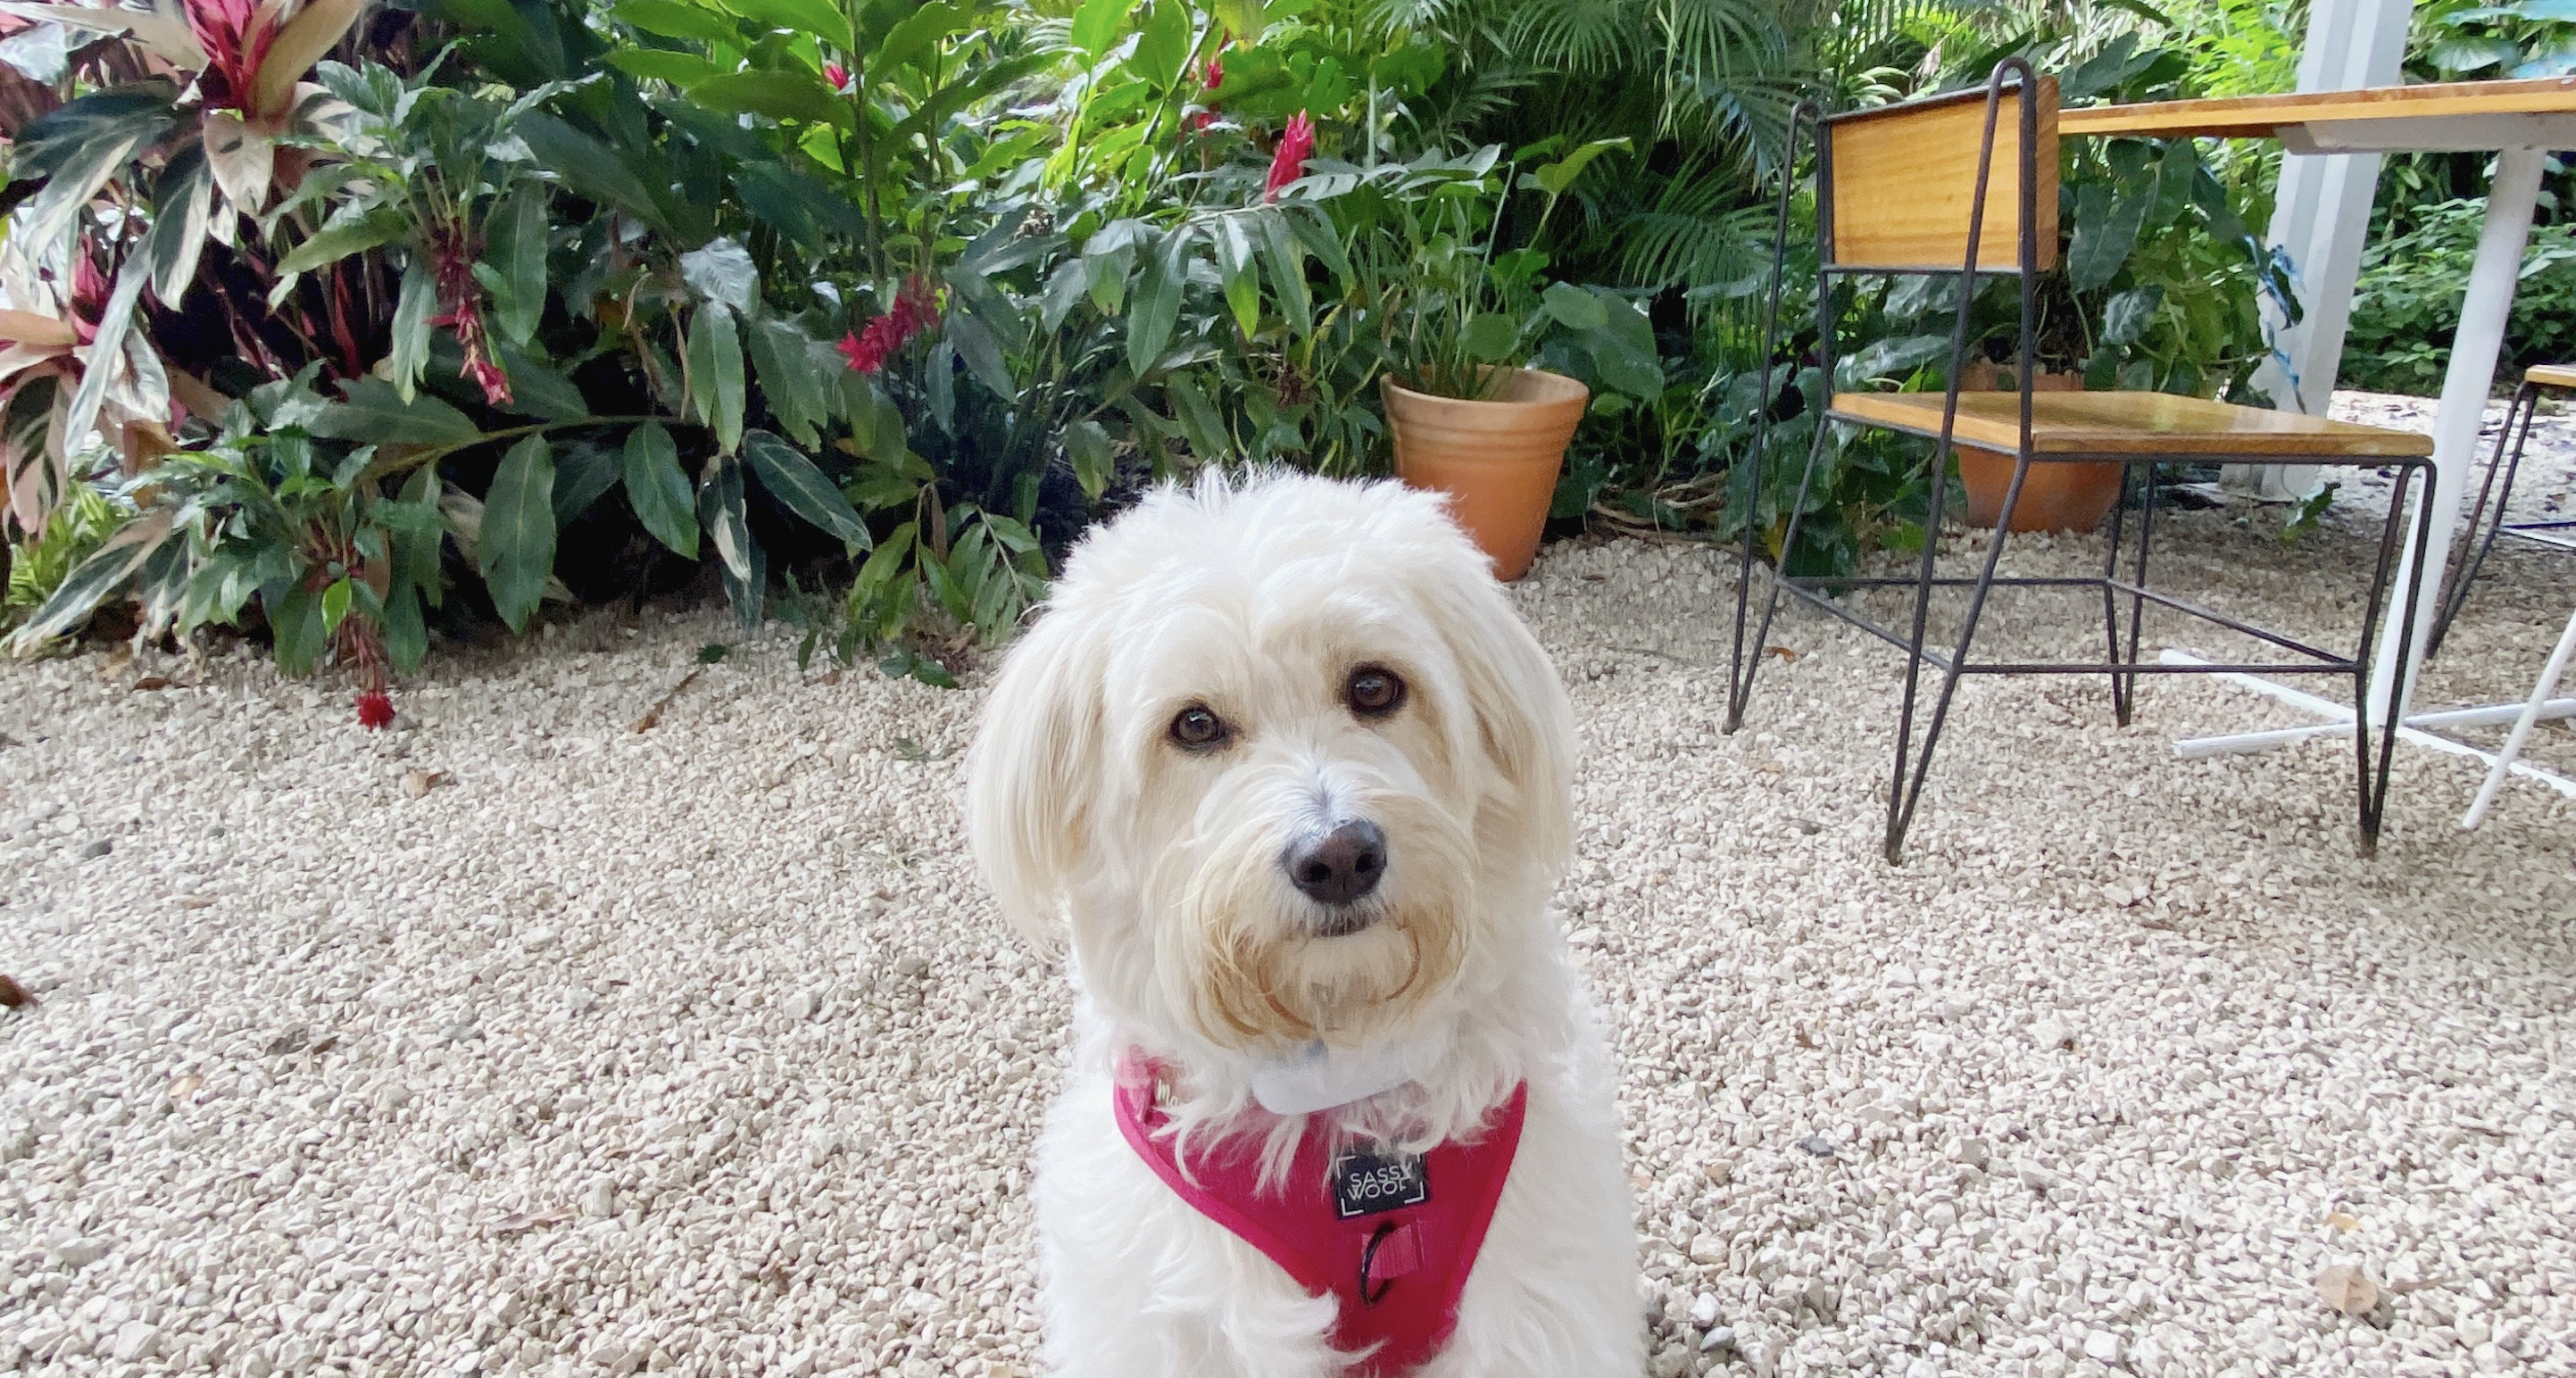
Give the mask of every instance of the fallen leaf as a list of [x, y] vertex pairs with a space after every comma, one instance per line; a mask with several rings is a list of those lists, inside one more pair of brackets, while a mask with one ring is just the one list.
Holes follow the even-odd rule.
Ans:
[[631, 724], [630, 731], [639, 734], [652, 730], [659, 722], [665, 710], [701, 673], [703, 666], [689, 670], [672, 688]]
[[1799, 653], [1785, 646], [1774, 645], [1767, 648], [1767, 654], [1779, 657], [1785, 661], [1792, 662], [1799, 657]]
[[2326, 1223], [2339, 1231], [2348, 1232], [2359, 1229], [2361, 1222], [2353, 1216], [2343, 1211], [2335, 1211], [2327, 1217]]
[[196, 1074], [188, 1074], [175, 1079], [168, 1088], [168, 1098], [174, 1101], [181, 1101], [190, 1098], [203, 1084], [203, 1078]]
[[15, 1009], [20, 1008], [31, 1008], [40, 1002], [34, 993], [14, 978], [0, 973], [0, 1007]]
[[404, 787], [409, 796], [415, 799], [423, 797], [448, 778], [448, 772], [414, 769], [407, 772], [404, 777]]
[[165, 676], [145, 676], [134, 682], [130, 692], [149, 692], [169, 689], [174, 682]]
[[2380, 1297], [2379, 1286], [2356, 1266], [2340, 1264], [2327, 1267], [2317, 1278], [2318, 1293], [2325, 1305], [2347, 1316], [2364, 1316], [2377, 1307]]
[[191, 910], [202, 910], [213, 906], [215, 902], [211, 897], [192, 894], [179, 897], [177, 903], [181, 908]]

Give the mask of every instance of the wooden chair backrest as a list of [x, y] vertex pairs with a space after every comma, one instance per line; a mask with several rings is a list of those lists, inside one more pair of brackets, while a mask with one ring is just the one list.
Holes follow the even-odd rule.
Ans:
[[[1824, 124], [1831, 158], [1831, 256], [1837, 266], [1911, 271], [1958, 270], [1965, 264], [1986, 114], [1986, 93], [1979, 90], [1833, 117]], [[2012, 271], [2020, 268], [2021, 85], [2007, 86], [2000, 98], [1978, 257], [1982, 269]], [[2053, 77], [2037, 81], [2035, 154], [2038, 270], [2054, 269], [2059, 249], [2058, 85]]]

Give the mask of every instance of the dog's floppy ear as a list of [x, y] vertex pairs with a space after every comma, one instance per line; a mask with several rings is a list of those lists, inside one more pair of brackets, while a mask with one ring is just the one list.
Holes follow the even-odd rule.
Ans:
[[1048, 939], [1059, 922], [1066, 886], [1078, 859], [1090, 805], [1087, 782], [1095, 778], [1101, 732], [1099, 653], [1079, 614], [1053, 610], [1040, 618], [1007, 655], [984, 708], [967, 761], [966, 812], [969, 840], [988, 885], [1011, 924], [1034, 939]]
[[1429, 604], [1443, 627], [1464, 684], [1480, 748], [1503, 784], [1503, 796], [1486, 804], [1510, 815], [1522, 847], [1553, 875], [1571, 860], [1573, 839], [1572, 794], [1576, 731], [1571, 703], [1547, 655], [1492, 578], [1479, 567], [1457, 580], [1451, 596]]

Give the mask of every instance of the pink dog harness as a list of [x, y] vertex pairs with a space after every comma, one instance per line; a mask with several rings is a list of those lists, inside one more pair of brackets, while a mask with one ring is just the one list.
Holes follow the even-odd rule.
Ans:
[[1136, 1152], [1184, 1201], [1261, 1251], [1313, 1295], [1333, 1294], [1340, 1308], [1331, 1339], [1338, 1349], [1369, 1352], [1353, 1371], [1379, 1378], [1409, 1373], [1435, 1355], [1453, 1332], [1459, 1300], [1514, 1160], [1526, 1110], [1527, 1084], [1517, 1087], [1475, 1142], [1446, 1141], [1419, 1158], [1330, 1147], [1330, 1126], [1311, 1119], [1282, 1186], [1258, 1191], [1258, 1144], [1242, 1136], [1218, 1142], [1183, 1171], [1156, 1096], [1162, 1068], [1132, 1049], [1117, 1065], [1115, 1112], [1121, 1130]]

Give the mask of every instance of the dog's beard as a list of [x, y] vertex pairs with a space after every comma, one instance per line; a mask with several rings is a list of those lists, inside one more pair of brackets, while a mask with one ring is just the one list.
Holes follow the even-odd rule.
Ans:
[[1401, 1032], [1449, 992], [1466, 955], [1475, 909], [1472, 833], [1421, 796], [1391, 793], [1353, 800], [1357, 812], [1377, 822], [1391, 841], [1388, 873], [1378, 892], [1347, 908], [1318, 905], [1294, 890], [1280, 861], [1299, 824], [1283, 811], [1261, 811], [1170, 848], [1148, 883], [1148, 903], [1162, 919], [1155, 926], [1156, 966], [1172, 1007], [1185, 1011], [1198, 1034], [1220, 1047], [1246, 1049], [1319, 1040], [1341, 1047], [1362, 1047]]

